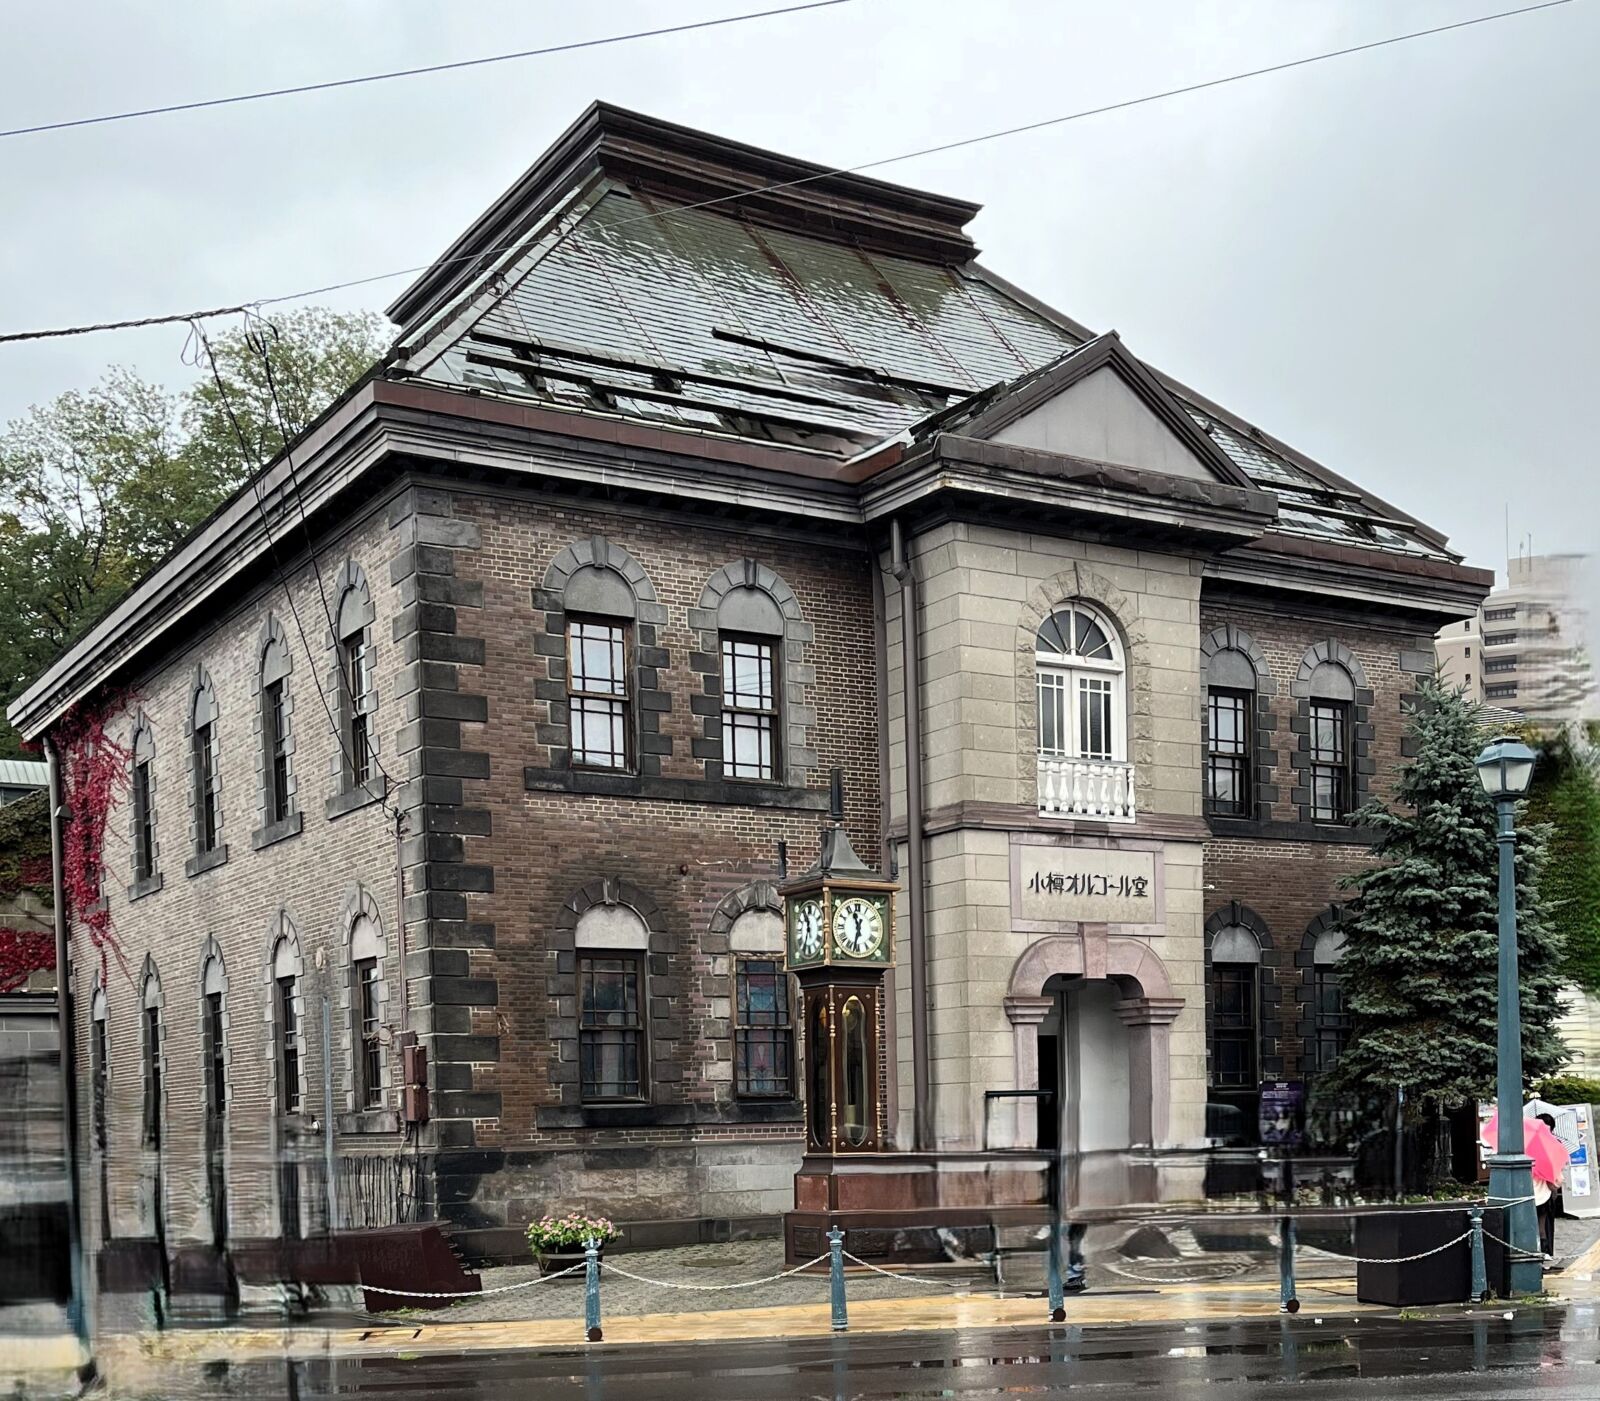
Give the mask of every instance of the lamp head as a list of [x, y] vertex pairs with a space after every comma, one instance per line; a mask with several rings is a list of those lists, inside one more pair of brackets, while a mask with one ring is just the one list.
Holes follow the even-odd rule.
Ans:
[[1497, 801], [1519, 798], [1527, 792], [1537, 756], [1529, 746], [1512, 736], [1502, 736], [1491, 743], [1477, 756], [1476, 765], [1480, 780], [1489, 796]]

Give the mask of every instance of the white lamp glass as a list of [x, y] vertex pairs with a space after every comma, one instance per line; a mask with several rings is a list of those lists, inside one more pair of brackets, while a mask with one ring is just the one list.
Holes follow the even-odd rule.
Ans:
[[1503, 736], [1486, 747], [1477, 758], [1476, 764], [1480, 780], [1485, 790], [1492, 798], [1499, 799], [1520, 797], [1527, 792], [1537, 756], [1533, 750], [1512, 736]]

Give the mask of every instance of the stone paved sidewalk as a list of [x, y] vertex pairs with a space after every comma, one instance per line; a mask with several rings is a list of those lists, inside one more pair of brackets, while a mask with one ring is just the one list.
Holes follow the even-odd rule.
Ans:
[[[692, 1310], [713, 1311], [827, 1303], [829, 1283], [826, 1271], [770, 1280], [785, 1269], [782, 1240], [767, 1238], [610, 1256], [602, 1272], [602, 1312], [613, 1317]], [[1091, 1227], [1084, 1242], [1089, 1287], [1096, 1292], [1137, 1292], [1177, 1284], [1276, 1281], [1275, 1236], [1263, 1226], [1223, 1249], [1203, 1250], [1187, 1230], [1167, 1230], [1164, 1240], [1136, 1240], [1129, 1226]], [[854, 1300], [929, 1298], [963, 1294], [1016, 1298], [1045, 1290], [1045, 1263], [1041, 1253], [1009, 1256], [1004, 1263], [1004, 1286], [997, 1288], [991, 1267], [979, 1259], [950, 1265], [897, 1267], [916, 1279], [892, 1279], [851, 1266], [847, 1279], [847, 1298]], [[580, 1317], [585, 1303], [582, 1272], [512, 1292], [464, 1301], [432, 1315], [442, 1323]], [[1349, 1263], [1308, 1249], [1299, 1255], [1299, 1271], [1308, 1278], [1350, 1275]], [[536, 1265], [483, 1270], [481, 1279], [486, 1290], [535, 1279]], [[676, 1288], [630, 1280], [617, 1271], [624, 1270]], [[708, 1288], [752, 1280], [764, 1281], [747, 1288]]]

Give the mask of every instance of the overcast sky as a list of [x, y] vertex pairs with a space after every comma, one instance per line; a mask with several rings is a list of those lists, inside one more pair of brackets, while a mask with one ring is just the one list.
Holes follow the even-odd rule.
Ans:
[[[1536, 550], [1589, 549], [1596, 539], [1592, 407], [1600, 358], [1600, 119], [1595, 100], [1600, 0], [1577, 3], [882, 169], [882, 177], [983, 202], [972, 230], [990, 267], [1097, 330], [1116, 328], [1134, 352], [1448, 534], [1472, 563], [1503, 569], [1507, 501], [1513, 542], [1531, 532]], [[819, 161], [841, 166], [1500, 9], [1513, 0], [1216, 0], [857, 0], [834, 8], [583, 52], [208, 111], [0, 141], [0, 330], [56, 326], [237, 302], [429, 261], [595, 97]], [[71, 6], [9, 6], [0, 54], [0, 128], [460, 58], [767, 8], [783, 0], [625, 0], [577, 5], [530, 0], [114, 0], [79, 0]], [[181, 327], [0, 348], [0, 420], [96, 378], [113, 361], [175, 386], [187, 382]], [[406, 283], [403, 278], [323, 299], [334, 306], [382, 308]]]

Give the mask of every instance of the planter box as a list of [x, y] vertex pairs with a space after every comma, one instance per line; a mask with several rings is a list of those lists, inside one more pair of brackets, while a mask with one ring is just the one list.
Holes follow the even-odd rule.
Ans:
[[[1442, 1245], [1470, 1229], [1468, 1209], [1394, 1209], [1358, 1216], [1355, 1222], [1357, 1297], [1361, 1302], [1401, 1307], [1467, 1302], [1471, 1288], [1471, 1240], [1461, 1240], [1447, 1249], [1399, 1264], [1375, 1264], [1368, 1261], [1417, 1255]], [[1505, 1252], [1489, 1235], [1505, 1236], [1504, 1212], [1498, 1207], [1484, 1211], [1486, 1277], [1491, 1291], [1504, 1295], [1507, 1287]]]
[[[559, 1273], [572, 1267], [586, 1264], [586, 1252], [581, 1248], [575, 1251], [536, 1252], [537, 1260], [541, 1276], [548, 1276]], [[585, 1279], [584, 1271], [576, 1271], [566, 1279], [583, 1283]], [[601, 1262], [600, 1271], [603, 1276], [603, 1260], [604, 1252], [603, 1247], [598, 1253]]]

